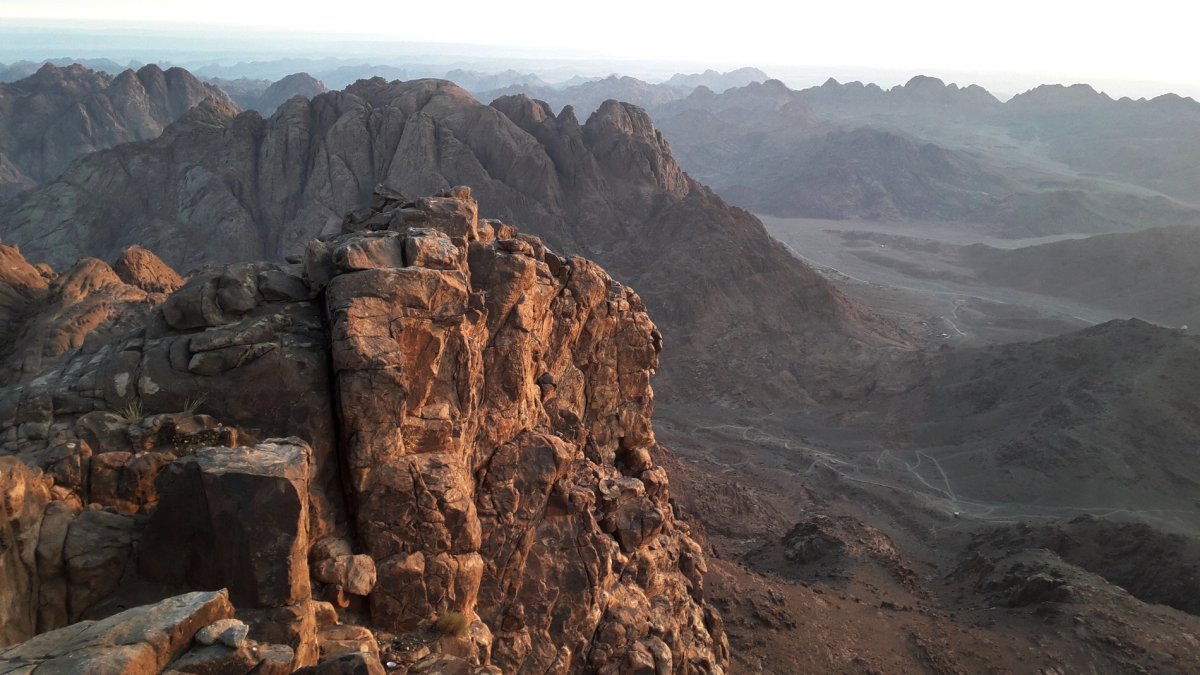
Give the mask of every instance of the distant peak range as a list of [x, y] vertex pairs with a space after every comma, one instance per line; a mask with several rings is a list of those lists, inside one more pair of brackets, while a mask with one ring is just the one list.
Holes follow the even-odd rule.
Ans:
[[276, 81], [243, 78], [234, 80], [216, 78], [208, 79], [209, 83], [220, 88], [243, 110], [254, 110], [266, 116], [270, 116], [286, 101], [296, 96], [309, 98], [328, 91], [324, 83], [307, 73], [294, 73]]
[[802, 90], [813, 96], [817, 92], [851, 95], [882, 96], [901, 97], [916, 101], [986, 105], [1000, 103], [998, 99], [981, 86], [973, 84], [961, 87], [953, 83], [947, 84], [939, 78], [917, 74], [905, 83], [886, 90], [873, 83], [865, 84], [855, 81], [843, 84], [830, 77], [822, 86]]
[[153, 64], [111, 75], [74, 64], [62, 67], [47, 62], [27, 78], [0, 86], [0, 199], [55, 178], [77, 157], [85, 153], [127, 142], [157, 137], [167, 125], [208, 97], [229, 105], [229, 98], [220, 90], [202, 82], [182, 68], [163, 69]]
[[739, 206], [779, 217], [937, 221], [968, 224], [994, 236], [1016, 237], [1124, 231], [1153, 226], [1200, 223], [1200, 164], [1200, 104], [1174, 95], [1147, 101], [1114, 100], [1086, 85], [1039, 87], [1003, 103], [977, 85], [962, 87], [920, 75], [894, 88], [834, 81], [797, 91], [773, 80], [715, 93], [698, 87], [690, 96], [652, 108], [657, 124], [671, 141], [684, 169]]
[[128, 70], [139, 70], [144, 64], [134, 61], [123, 64], [118, 63], [110, 59], [101, 58], [97, 59], [63, 57], [38, 61], [25, 60], [5, 65], [0, 63], [0, 83], [16, 81], [31, 76], [47, 64], [65, 68], [74, 65], [80, 65], [88, 69], [112, 75]]
[[[917, 74], [904, 84], [885, 89], [876, 84], [853, 81], [842, 83], [831, 77], [822, 86], [799, 90], [806, 93], [816, 90], [847, 93], [862, 92], [874, 95], [902, 96], [917, 99], [969, 102], [980, 104], [1002, 103], [1002, 101], [980, 85], [970, 84], [961, 87], [954, 83], [947, 84], [941, 78]], [[1014, 96], [1003, 103], [1014, 103], [1019, 101], [1021, 105], [1035, 105], [1051, 107], [1094, 106], [1117, 102], [1122, 103], [1174, 103], [1197, 104], [1194, 99], [1169, 92], [1149, 99], [1133, 99], [1127, 96], [1116, 99], [1086, 83], [1063, 84], [1047, 83], [1032, 88]]]
[[759, 69], [751, 67], [746, 67], [722, 73], [712, 69], [707, 69], [703, 73], [693, 74], [676, 73], [664, 83], [671, 86], [690, 88], [704, 87], [718, 92], [756, 82], [763, 82], [771, 78], [766, 73]]
[[702, 90], [720, 92], [739, 87], [750, 86], [769, 80], [769, 76], [760, 70], [746, 67], [723, 73], [710, 69], [700, 73], [687, 74], [677, 73], [664, 82], [654, 83], [626, 75], [612, 74], [602, 78], [587, 78], [557, 86], [515, 82], [507, 86], [491, 90], [474, 89], [464, 85], [482, 100], [491, 100], [502, 96], [524, 94], [536, 99], [545, 101], [557, 110], [569, 105], [582, 113], [590, 113], [606, 100], [614, 99], [634, 104], [652, 111], [659, 107], [684, 98], [696, 91]]

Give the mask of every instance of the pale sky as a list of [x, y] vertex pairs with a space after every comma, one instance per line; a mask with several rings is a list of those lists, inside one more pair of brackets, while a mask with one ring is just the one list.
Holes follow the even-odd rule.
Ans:
[[576, 52], [597, 56], [762, 66], [839, 66], [932, 72], [938, 69], [970, 73], [1031, 73], [1050, 81], [1147, 80], [1188, 84], [1187, 89], [1200, 90], [1200, 3], [1157, 0], [994, 0], [986, 5], [968, 0], [838, 0], [810, 3], [751, 0], [614, 0], [607, 2], [528, 2], [521, 0], [417, 0], [339, 0], [268, 2], [245, 0], [0, 0], [0, 19], [52, 19], [187, 23], [237, 26], [250, 29], [423, 42], [473, 43]]

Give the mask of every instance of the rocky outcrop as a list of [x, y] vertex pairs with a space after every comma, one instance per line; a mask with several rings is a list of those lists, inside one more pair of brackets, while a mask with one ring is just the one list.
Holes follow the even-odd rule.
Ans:
[[670, 346], [660, 387], [667, 395], [737, 404], [768, 400], [802, 406], [805, 400], [855, 394], [871, 386], [868, 364], [880, 358], [879, 347], [905, 344], [901, 336], [850, 301], [771, 238], [753, 216], [729, 206], [684, 174], [646, 112], [633, 105], [608, 100], [582, 124], [568, 107], [555, 116], [547, 104], [513, 95], [482, 106], [463, 90], [445, 81], [386, 82], [376, 78], [306, 100], [291, 99], [269, 120], [214, 104], [199, 105], [153, 142], [127, 145], [90, 155], [57, 184], [35, 192], [17, 208], [0, 213], [0, 232], [33, 257], [67, 265], [83, 254], [115, 257], [121, 247], [135, 243], [150, 247], [181, 270], [204, 263], [300, 256], [313, 236], [337, 233], [344, 213], [366, 205], [379, 182], [409, 195], [428, 194], [469, 183], [485, 216], [518, 223], [560, 251], [594, 258], [623, 281], [638, 286]]
[[1200, 567], [1200, 538], [1162, 531], [1144, 523], [1121, 523], [1086, 515], [1064, 522], [1033, 525], [1025, 524], [996, 528], [975, 533], [968, 551], [976, 558], [1000, 558], [1004, 551], [1038, 548], [1053, 552], [1065, 562], [1102, 577], [1145, 603], [1168, 606], [1200, 617], [1200, 577], [1195, 573]]
[[64, 274], [58, 276], [47, 266], [36, 268], [27, 263], [16, 248], [0, 245], [0, 254], [10, 262], [0, 277], [0, 317], [8, 319], [0, 327], [0, 336], [7, 338], [0, 348], [0, 361], [5, 367], [0, 376], [0, 383], [17, 382], [37, 374], [49, 363], [68, 353], [82, 349], [87, 340], [102, 341], [121, 335], [140, 324], [151, 309], [182, 284], [182, 279], [151, 252], [136, 246], [126, 249], [113, 267], [95, 258], [81, 259]]
[[[200, 270], [155, 309], [138, 332], [65, 355], [33, 380], [0, 389], [10, 433], [3, 452], [21, 457], [21, 486], [40, 485], [40, 498], [26, 501], [8, 539], [25, 542], [9, 571], [27, 581], [20, 617], [6, 618], [6, 640], [15, 639], [174, 593], [227, 588], [250, 640], [290, 648], [289, 668], [317, 665], [376, 673], [381, 660], [414, 672], [477, 672], [723, 672], [729, 654], [719, 618], [704, 600], [704, 556], [672, 509], [666, 472], [652, 462], [652, 377], [662, 344], [640, 298], [587, 259], [559, 255], [501, 221], [481, 219], [468, 188], [414, 201], [382, 189], [372, 207], [347, 215], [340, 233], [313, 241], [296, 264], [240, 263]], [[222, 662], [241, 673], [249, 658], [223, 623], [177, 662], [179, 672], [201, 672]], [[137, 253], [118, 266], [133, 281], [149, 264]]]
[[[700, 578], [680, 574], [679, 560], [694, 560], [700, 551], [677, 527], [666, 499], [666, 475], [650, 461], [650, 375], [657, 367], [658, 344], [640, 299], [585, 259], [559, 257], [535, 240], [494, 221], [479, 222], [465, 190], [451, 197], [385, 205], [364, 221], [386, 221], [388, 229], [347, 234], [324, 242], [329, 262], [309, 257], [312, 267], [336, 270], [325, 291], [342, 422], [344, 456], [359, 534], [379, 573], [371, 599], [372, 620], [392, 630], [413, 630], [428, 618], [452, 611], [478, 617], [492, 630], [491, 661], [505, 671], [592, 667], [610, 673], [633, 667], [647, 654], [658, 668], [712, 670], [723, 658], [708, 636]], [[649, 633], [651, 615], [659, 617], [661, 634]], [[555, 598], [583, 591], [574, 603], [563, 604]], [[394, 267], [399, 250], [408, 266]], [[435, 221], [422, 213], [452, 214]], [[438, 228], [410, 228], [405, 221]]]
[[127, 70], [115, 76], [91, 70], [77, 64], [62, 67], [46, 63], [34, 74], [18, 81], [0, 85], [0, 197], [53, 180], [78, 156], [122, 143], [158, 137], [165, 127], [202, 100], [212, 96], [230, 105], [229, 99], [220, 90], [202, 83], [184, 69], [172, 68], [165, 71], [152, 64], [135, 71]]

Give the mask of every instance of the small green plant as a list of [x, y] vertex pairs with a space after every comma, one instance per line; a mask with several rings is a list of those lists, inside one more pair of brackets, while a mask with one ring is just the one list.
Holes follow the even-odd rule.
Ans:
[[466, 615], [461, 612], [446, 612], [438, 617], [434, 624], [435, 631], [443, 635], [447, 635], [460, 638], [466, 635], [469, 623]]
[[140, 421], [144, 416], [144, 411], [141, 401], [136, 399], [131, 401], [123, 407], [113, 412], [124, 422], [131, 424]]
[[207, 394], [201, 393], [200, 395], [186, 400], [184, 408], [184, 412], [188, 415], [194, 415], [200, 406], [204, 404], [207, 399]]

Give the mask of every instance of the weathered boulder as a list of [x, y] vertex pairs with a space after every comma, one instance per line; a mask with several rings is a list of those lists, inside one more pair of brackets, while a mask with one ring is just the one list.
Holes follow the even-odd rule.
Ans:
[[247, 607], [274, 607], [301, 602], [309, 598], [308, 541], [308, 501], [311, 449], [300, 439], [281, 439], [241, 448], [205, 448], [175, 461], [158, 477], [159, 502], [145, 529], [139, 560], [144, 578], [182, 586], [203, 588], [227, 587], [236, 604]]
[[320, 660], [325, 661], [346, 654], [368, 654], [377, 659], [379, 655], [379, 646], [372, 632], [365, 627], [352, 625], [339, 625], [322, 628], [318, 631], [317, 638], [320, 654]]
[[343, 272], [382, 268], [404, 267], [404, 244], [394, 232], [380, 232], [368, 236], [354, 237], [332, 250], [333, 262], [338, 271]]
[[469, 661], [453, 655], [441, 654], [428, 656], [409, 667], [408, 673], [430, 675], [475, 675], [477, 669]]
[[18, 645], [0, 650], [0, 672], [24, 672], [123, 673], [134, 675], [159, 673], [188, 648], [194, 634], [201, 628], [219, 619], [232, 617], [234, 611], [224, 590], [210, 592], [196, 592], [168, 598], [156, 604], [129, 609], [99, 621], [86, 621], [38, 635]]
[[313, 578], [323, 583], [341, 586], [349, 594], [361, 596], [368, 596], [376, 582], [376, 571], [373, 559], [366, 555], [342, 555], [325, 559], [318, 563], [313, 570]]
[[319, 652], [317, 633], [318, 629], [317, 616], [317, 602], [311, 600], [278, 607], [238, 609], [238, 618], [244, 621], [250, 628], [250, 638], [258, 642], [284, 645], [292, 651], [289, 670], [317, 663]]
[[185, 673], [192, 675], [240, 675], [253, 672], [260, 660], [256, 655], [257, 648], [246, 644], [231, 648], [223, 644], [203, 645], [202, 643], [194, 646], [177, 659], [169, 664], [165, 674]]
[[113, 270], [123, 282], [137, 287], [150, 294], [161, 294], [163, 298], [177, 290], [183, 285], [184, 279], [149, 250], [136, 245], [126, 248], [113, 266]]
[[293, 672], [294, 656], [293, 650], [285, 645], [267, 644], [246, 640], [236, 647], [230, 647], [220, 643], [207, 646], [197, 643], [181, 656], [168, 665], [163, 675], [176, 675], [186, 673], [192, 675], [289, 675]]
[[[180, 290], [169, 297], [161, 306], [164, 319], [170, 327], [181, 330], [229, 325], [259, 306], [279, 299], [276, 295], [283, 294], [287, 299], [298, 300], [307, 297], [307, 288], [299, 285], [270, 284], [270, 280], [282, 275], [282, 269], [277, 265], [266, 263], [241, 263], [206, 270], [193, 275]], [[287, 297], [293, 289], [297, 292], [296, 297]], [[304, 294], [298, 294], [303, 287]]]
[[226, 647], [235, 649], [241, 646], [248, 636], [249, 628], [245, 623], [236, 619], [221, 619], [201, 629], [196, 635], [196, 642], [203, 646], [209, 646], [219, 643]]

